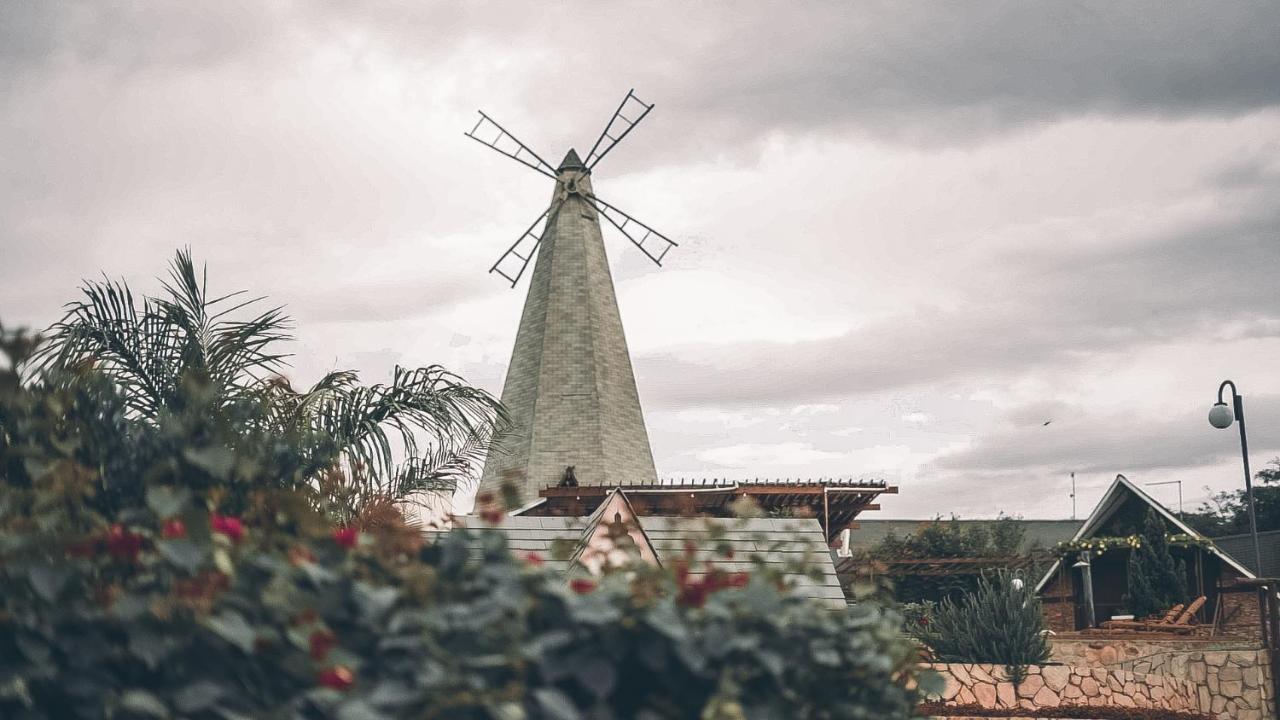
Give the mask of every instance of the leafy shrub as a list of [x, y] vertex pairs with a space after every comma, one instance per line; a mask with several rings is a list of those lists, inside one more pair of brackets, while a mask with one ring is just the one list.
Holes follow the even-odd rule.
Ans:
[[1127, 608], [1137, 619], [1163, 613], [1170, 607], [1186, 600], [1186, 569], [1184, 563], [1175, 559], [1170, 552], [1164, 521], [1152, 510], [1148, 508], [1144, 520], [1140, 545], [1130, 553], [1127, 566], [1127, 592], [1123, 598]]
[[917, 638], [922, 638], [927, 634], [932, 623], [937, 604], [928, 600], [916, 603], [904, 603], [899, 608], [904, 620], [904, 628], [908, 635]]
[[[908, 534], [900, 536], [892, 531], [872, 547], [856, 553], [858, 567], [870, 570], [877, 567], [878, 561], [887, 563], [885, 568], [875, 570], [876, 574], [884, 573], [891, 581], [893, 598], [904, 603], [938, 602], [947, 597], [958, 598], [976, 589], [978, 579], [983, 572], [995, 567], [1023, 569], [1034, 575], [1038, 564], [1031, 551], [1023, 552], [1026, 533], [1024, 523], [1019, 518], [1002, 515], [995, 520], [964, 523], [955, 516], [945, 520], [940, 517], [920, 525]], [[917, 573], [909, 566], [905, 568], [893, 566], [894, 560], [935, 560], [940, 559], [970, 559], [975, 561], [975, 569], [956, 567], [944, 574], [931, 572]]]
[[[152, 466], [155, 454], [174, 439], [208, 434], [211, 424], [232, 425], [208, 455], [203, 446], [187, 459], [208, 469], [226, 470], [226, 448], [257, 445], [249, 454], [264, 463], [257, 483], [269, 482], [306, 492], [330, 514], [349, 519], [388, 503], [446, 495], [471, 478], [470, 470], [507, 420], [497, 400], [438, 366], [410, 369], [395, 367], [389, 384], [362, 385], [354, 371], [331, 371], [309, 388], [297, 390], [282, 376], [292, 322], [279, 307], [252, 313], [252, 306], [263, 298], [245, 300], [242, 291], [216, 297], [207, 291], [207, 273], [199, 272], [189, 251], [178, 251], [158, 297], [135, 296], [125, 282], [87, 281], [28, 363], [28, 372], [43, 382], [83, 388], [87, 379], [80, 369], [93, 367], [93, 383], [111, 391], [79, 394], [78, 401], [97, 406], [105, 423], [96, 440], [113, 446], [100, 470], [102, 491], [87, 500], [111, 508], [138, 503], [146, 487], [138, 471]], [[235, 499], [245, 485], [229, 482], [224, 490]]]
[[[112, 387], [85, 369], [73, 381], [22, 386], [12, 364], [0, 367], [0, 659], [0, 717], [27, 720], [62, 718], [188, 718], [192, 720], [442, 718], [450, 720], [540, 718], [907, 718], [916, 704], [912, 647], [897, 636], [898, 616], [868, 603], [841, 612], [825, 611], [787, 592], [767, 569], [727, 580], [713, 573], [640, 566], [573, 583], [545, 569], [536, 557], [514, 558], [498, 532], [454, 530], [427, 544], [420, 533], [390, 521], [373, 528], [337, 527], [311, 497], [271, 478], [298, 471], [268, 433], [251, 442], [227, 437], [242, 427], [175, 416], [147, 434], [118, 434]], [[144, 489], [141, 502], [85, 502], [110, 489], [103, 468], [126, 460]], [[8, 335], [3, 348], [21, 357], [30, 343]], [[479, 563], [469, 560], [474, 545], [483, 548]], [[685, 591], [697, 582], [697, 603]]]
[[956, 601], [949, 598], [934, 606], [928, 626], [918, 630], [920, 639], [930, 647], [940, 662], [990, 663], [1005, 665], [1010, 679], [1016, 686], [1022, 682], [1027, 665], [1045, 663], [1051, 652], [1045, 636], [1044, 620], [1040, 603], [1030, 583], [1018, 573], [1001, 570], [980, 577], [976, 591]]

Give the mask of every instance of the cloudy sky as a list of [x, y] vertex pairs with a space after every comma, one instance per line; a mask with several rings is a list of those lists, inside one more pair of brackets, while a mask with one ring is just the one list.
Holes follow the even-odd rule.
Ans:
[[[297, 317], [296, 381], [348, 366], [381, 381], [394, 365], [441, 363], [498, 392], [524, 297], [484, 271], [546, 206], [550, 182], [462, 137], [481, 107], [554, 163], [569, 147], [588, 148], [628, 88], [658, 107], [595, 171], [598, 192], [681, 243], [659, 271], [617, 235], [607, 241], [660, 476], [884, 478], [901, 486], [881, 516], [1069, 516], [1069, 473], [1076, 472], [1084, 514], [1118, 471], [1138, 482], [1182, 481], [1187, 503], [1241, 483], [1237, 440], [1204, 420], [1219, 380], [1231, 376], [1245, 391], [1255, 466], [1280, 453], [1280, 4], [1270, 3], [582, 3], [260, 2], [120, 4], [8, 0], [0, 5], [0, 319], [8, 325], [47, 325], [83, 278], [103, 272], [149, 290], [175, 248], [190, 245], [218, 287], [267, 293]], [[1152, 487], [1153, 494], [1176, 505], [1175, 486]]]

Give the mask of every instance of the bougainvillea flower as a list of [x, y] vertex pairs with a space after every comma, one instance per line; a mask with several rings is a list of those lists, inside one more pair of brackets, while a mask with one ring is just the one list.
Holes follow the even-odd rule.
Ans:
[[131, 532], [119, 522], [110, 526], [104, 539], [104, 544], [108, 553], [117, 558], [131, 561], [136, 560], [143, 547], [143, 537]]
[[579, 594], [586, 594], [595, 590], [597, 585], [594, 581], [583, 578], [576, 578], [570, 581], [569, 586], [572, 591]]
[[527, 564], [536, 567], [541, 567], [545, 562], [542, 556], [535, 552], [530, 552], [525, 555], [524, 559]]
[[162, 537], [166, 539], [178, 539], [186, 537], [187, 533], [185, 525], [181, 519], [175, 518], [171, 518], [163, 523], [161, 530]]
[[335, 666], [321, 671], [318, 675], [317, 679], [319, 684], [325, 687], [340, 691], [345, 691], [350, 689], [355, 684], [355, 677], [352, 671], [348, 668], [344, 666]]
[[359, 539], [359, 532], [357, 528], [351, 526], [337, 529], [332, 534], [332, 538], [336, 544], [349, 550], [357, 546]]
[[245, 532], [244, 526], [240, 519], [230, 516], [225, 516], [215, 513], [211, 515], [211, 531], [224, 535], [233, 541], [238, 543], [243, 539]]

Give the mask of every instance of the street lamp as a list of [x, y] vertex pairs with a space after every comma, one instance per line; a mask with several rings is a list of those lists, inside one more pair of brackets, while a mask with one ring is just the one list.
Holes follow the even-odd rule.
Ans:
[[[1255, 572], [1260, 576], [1262, 572], [1260, 549], [1257, 529], [1252, 480], [1249, 464], [1246, 431], [1242, 397], [1238, 393], [1236, 386], [1231, 380], [1224, 380], [1218, 389], [1218, 399], [1208, 414], [1209, 423], [1215, 428], [1224, 429], [1230, 427], [1233, 421], [1238, 421], [1245, 480], [1247, 508], [1254, 555]], [[1232, 404], [1230, 408], [1223, 399], [1223, 392], [1229, 385], [1231, 389]]]

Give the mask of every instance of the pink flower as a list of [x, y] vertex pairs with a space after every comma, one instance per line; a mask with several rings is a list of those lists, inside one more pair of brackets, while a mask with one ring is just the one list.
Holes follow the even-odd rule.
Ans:
[[572, 591], [578, 594], [585, 594], [593, 592], [596, 589], [597, 585], [594, 581], [583, 578], [576, 578], [570, 581], [569, 586]]
[[332, 538], [336, 544], [349, 550], [357, 546], [359, 538], [359, 530], [354, 527], [343, 527], [335, 530], [332, 534]]
[[350, 689], [355, 684], [355, 677], [352, 671], [348, 668], [344, 666], [334, 666], [320, 672], [317, 677], [318, 683], [325, 687], [340, 691], [345, 691]]
[[110, 526], [104, 539], [104, 544], [108, 553], [117, 558], [132, 561], [136, 560], [142, 549], [144, 540], [142, 536], [131, 532], [119, 522]]
[[162, 537], [166, 539], [178, 539], [186, 537], [187, 533], [185, 525], [181, 519], [174, 518], [165, 521], [162, 527], [161, 532]]
[[244, 538], [245, 530], [242, 521], [238, 518], [230, 516], [224, 516], [214, 512], [211, 516], [211, 528], [213, 532], [225, 535], [234, 542], [238, 543]]

